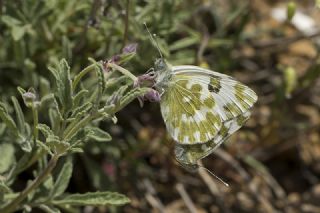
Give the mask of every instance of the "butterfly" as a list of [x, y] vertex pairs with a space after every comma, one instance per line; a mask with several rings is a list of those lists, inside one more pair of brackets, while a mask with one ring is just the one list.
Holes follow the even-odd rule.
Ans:
[[162, 58], [156, 60], [154, 69], [155, 77], [155, 82], [154, 86], [160, 94], [160, 103], [161, 113], [168, 132], [176, 143], [174, 152], [176, 160], [184, 167], [190, 170], [196, 170], [199, 166], [196, 162], [209, 155], [231, 135], [241, 127], [250, 116], [250, 110], [257, 100], [257, 96], [255, 92], [247, 86], [239, 82], [230, 76], [196, 66], [187, 65], [177, 66], [172, 66]]

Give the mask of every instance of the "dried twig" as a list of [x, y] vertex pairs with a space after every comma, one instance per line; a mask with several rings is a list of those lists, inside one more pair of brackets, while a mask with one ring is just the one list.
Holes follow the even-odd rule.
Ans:
[[143, 182], [144, 185], [147, 192], [146, 191], [145, 197], [147, 201], [153, 208], [158, 210], [162, 213], [166, 213], [165, 208], [163, 204], [159, 198], [157, 197], [156, 196], [156, 191], [151, 182], [149, 179], [144, 179]]
[[[213, 180], [211, 175], [207, 170], [203, 169], [198, 169], [198, 172], [200, 176], [208, 187], [210, 191], [215, 197], [217, 201], [218, 206], [224, 211], [222, 212], [228, 213], [231, 211], [227, 208], [226, 207], [223, 200], [224, 195], [220, 190], [214, 180]], [[200, 166], [204, 166], [203, 165], [200, 159], [198, 162]]]
[[[208, 172], [209, 171], [207, 171], [203, 169], [199, 169], [198, 172], [200, 176], [206, 184], [208, 187], [211, 193], [216, 196], [220, 196], [221, 194], [219, 189], [217, 185], [213, 180], [211, 176]], [[200, 161], [199, 160], [199, 165], [202, 166], [202, 162]]]
[[183, 184], [179, 183], [177, 185], [176, 183], [176, 188], [182, 198], [188, 209], [191, 213], [197, 213], [197, 212], [196, 208], [194, 204], [184, 187]]
[[250, 176], [241, 166], [238, 162], [238, 161], [233, 158], [230, 154], [221, 149], [220, 149], [215, 152], [215, 153], [224, 160], [228, 163], [234, 168], [238, 171], [242, 178], [248, 183], [248, 187], [251, 192], [254, 196], [263, 206], [267, 213], [268, 212], [276, 212], [275, 210], [268, 200], [263, 197], [258, 191], [258, 189], [254, 184], [250, 184]]

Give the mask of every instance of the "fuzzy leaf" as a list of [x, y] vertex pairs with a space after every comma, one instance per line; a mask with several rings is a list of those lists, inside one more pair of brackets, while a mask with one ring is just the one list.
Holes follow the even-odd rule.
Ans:
[[41, 98], [40, 105], [42, 107], [48, 105], [54, 101], [54, 94], [50, 93], [45, 95]]
[[69, 183], [72, 173], [73, 168], [73, 164], [71, 160], [68, 160], [63, 166], [58, 176], [56, 182], [55, 180], [54, 186], [50, 194], [51, 197], [55, 197], [60, 195], [63, 194], [67, 187]]
[[0, 144], [0, 174], [1, 174], [9, 170], [12, 165], [15, 161], [14, 150], [14, 148], [12, 144], [4, 143], [2, 144]]
[[83, 105], [78, 107], [75, 109], [74, 110], [72, 113], [71, 117], [79, 118], [88, 113], [88, 112], [92, 107], [92, 103], [88, 102], [84, 104]]
[[5, 131], [6, 125], [2, 123], [0, 123], [0, 138], [2, 136]]
[[62, 212], [58, 209], [54, 207], [42, 204], [38, 207], [41, 209], [45, 212], [48, 213], [60, 213]]
[[50, 67], [49, 68], [49, 69], [55, 78], [56, 82], [56, 90], [55, 94], [57, 97], [59, 101], [60, 107], [64, 109], [66, 112], [72, 108], [72, 91], [70, 73], [70, 68], [66, 60], [62, 59], [59, 63], [56, 68]]
[[88, 95], [89, 91], [84, 89], [80, 91], [73, 97], [73, 101], [74, 107], [78, 107], [80, 103], [80, 101]]
[[38, 124], [37, 129], [43, 134], [45, 138], [47, 138], [51, 136], [54, 136], [54, 134], [52, 130], [51, 131], [50, 127], [45, 124]]
[[26, 152], [31, 152], [32, 150], [31, 142], [30, 138], [28, 138], [21, 134], [18, 134], [18, 136], [16, 140], [17, 142], [21, 147], [21, 149], [25, 151]]
[[25, 122], [24, 115], [21, 108], [19, 103], [17, 99], [13, 96], [11, 98], [13, 103], [16, 114], [17, 126], [19, 130], [22, 134], [25, 134]]
[[55, 154], [51, 151], [51, 148], [41, 141], [39, 140], [38, 139], [36, 143], [38, 147], [40, 147], [52, 156]]
[[18, 41], [24, 36], [28, 29], [28, 26], [13, 26], [11, 29], [11, 33], [14, 40], [14, 41]]
[[57, 132], [59, 127], [60, 118], [58, 113], [57, 110], [55, 110], [51, 108], [50, 107], [49, 111], [48, 115], [49, 113], [50, 124], [52, 128], [52, 130], [53, 132]]
[[69, 149], [71, 153], [83, 153], [84, 151], [82, 148], [78, 147], [72, 147]]
[[27, 91], [21, 87], [17, 87], [17, 89], [21, 96], [23, 96], [23, 93], [24, 95]]
[[132, 101], [136, 98], [140, 96], [142, 96], [144, 95], [152, 89], [149, 88], [136, 88], [132, 90], [128, 93], [122, 98], [121, 99], [119, 107], [117, 107], [117, 111], [121, 110], [123, 108]]
[[9, 187], [10, 186], [7, 186], [1, 179], [0, 182], [0, 195], [2, 192], [9, 193], [12, 191]]
[[58, 200], [53, 200], [52, 203], [60, 205], [85, 206], [84, 205], [100, 206], [100, 205], [104, 206], [111, 205], [122, 205], [126, 204], [130, 202], [130, 199], [124, 195], [114, 192], [88, 192], [90, 193], [80, 194], [75, 194], [67, 195], [62, 197]]
[[91, 127], [89, 128], [88, 129], [88, 135], [87, 135], [89, 138], [98, 142], [106, 142], [111, 140], [112, 138], [109, 133], [106, 132], [99, 128], [95, 127]]
[[48, 138], [46, 142], [51, 149], [55, 151], [55, 153], [62, 154], [66, 152], [69, 148], [70, 147], [69, 143], [62, 141], [60, 141], [57, 137], [51, 138], [52, 137]]
[[5, 23], [7, 26], [12, 27], [16, 26], [21, 24], [21, 21], [17, 19], [7, 15], [3, 15], [1, 19], [3, 23]]
[[113, 92], [118, 90], [119, 86], [120, 85], [124, 85], [130, 83], [131, 83], [131, 79], [127, 76], [120, 76], [122, 77], [113, 78], [109, 79], [106, 83], [106, 90], [111, 93], [113, 93]]
[[50, 87], [50, 83], [46, 78], [40, 77], [39, 88], [40, 86], [40, 95], [41, 97], [45, 96], [49, 94], [51, 90]]
[[96, 105], [97, 107], [103, 94], [105, 90], [106, 86], [106, 82], [104, 76], [104, 71], [102, 65], [96, 62], [95, 63], [95, 69], [98, 79], [98, 94], [96, 98]]
[[2, 120], [7, 126], [9, 128], [14, 131], [17, 136], [18, 133], [17, 128], [15, 123], [11, 116], [8, 113], [5, 106], [1, 101], [0, 103], [0, 117]]

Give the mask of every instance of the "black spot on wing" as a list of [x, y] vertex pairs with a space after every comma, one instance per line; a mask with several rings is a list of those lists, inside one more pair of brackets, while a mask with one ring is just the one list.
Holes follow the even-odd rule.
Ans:
[[210, 83], [208, 85], [208, 89], [210, 92], [219, 93], [219, 92], [221, 88], [221, 84], [220, 82], [221, 78], [219, 77], [215, 77], [210, 79]]

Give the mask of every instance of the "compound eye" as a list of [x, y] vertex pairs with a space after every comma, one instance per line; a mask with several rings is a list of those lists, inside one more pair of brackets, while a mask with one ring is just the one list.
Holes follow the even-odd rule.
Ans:
[[162, 59], [157, 59], [155, 63], [155, 69], [158, 71], [165, 69], [166, 65], [164, 60], [161, 58]]

